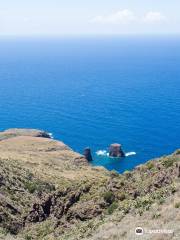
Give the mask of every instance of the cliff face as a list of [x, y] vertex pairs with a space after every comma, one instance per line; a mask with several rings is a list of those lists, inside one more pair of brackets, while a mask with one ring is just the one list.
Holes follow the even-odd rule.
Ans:
[[0, 239], [35, 239], [39, 240], [44, 239], [58, 239], [62, 240], [89, 239], [135, 239], [134, 229], [139, 225], [150, 230], [155, 228], [159, 229], [163, 228], [172, 229], [174, 233], [162, 235], [145, 234], [146, 239], [167, 239], [177, 239], [180, 235], [179, 223], [180, 219], [180, 151], [176, 151], [174, 154], [151, 161], [144, 165], [138, 166], [133, 172], [126, 172], [120, 175], [112, 171], [110, 172], [100, 167], [91, 167], [83, 156], [74, 152], [67, 146], [64, 143], [51, 139], [49, 134], [42, 131], [34, 130], [26, 130], [12, 129], [0, 133]]

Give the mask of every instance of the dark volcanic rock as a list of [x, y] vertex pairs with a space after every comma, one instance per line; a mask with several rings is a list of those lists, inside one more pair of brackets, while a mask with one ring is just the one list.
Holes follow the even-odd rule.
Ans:
[[113, 144], [111, 144], [109, 150], [109, 156], [112, 157], [125, 157], [125, 155], [122, 149], [121, 144], [115, 143]]
[[84, 153], [83, 154], [88, 161], [92, 161], [93, 159], [92, 158], [91, 149], [88, 147], [84, 149]]
[[102, 209], [99, 204], [94, 204], [91, 200], [89, 204], [85, 202], [80, 204], [79, 203], [81, 195], [86, 194], [89, 189], [90, 188], [84, 188], [80, 189], [68, 189], [61, 192], [55, 192], [52, 194], [47, 195], [45, 198], [39, 199], [39, 202], [33, 204], [32, 208], [24, 219], [25, 225], [29, 223], [33, 223], [42, 222], [48, 218], [49, 216], [53, 217], [57, 219], [61, 219], [64, 216], [66, 216], [68, 221], [74, 219], [86, 220], [97, 216], [102, 213]]

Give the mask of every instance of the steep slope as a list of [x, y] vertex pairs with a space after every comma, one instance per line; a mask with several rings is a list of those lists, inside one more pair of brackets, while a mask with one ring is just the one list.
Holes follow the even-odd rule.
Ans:
[[[160, 234], [156, 235], [150, 234], [145, 234], [143, 239], [171, 239], [179, 239], [179, 231], [180, 201], [179, 197], [180, 185], [180, 151], [176, 151], [174, 154], [151, 161], [144, 165], [138, 166], [133, 172], [126, 172], [120, 175], [113, 171], [108, 171], [100, 167], [91, 167], [83, 156], [74, 152], [67, 146], [63, 143], [49, 138], [45, 132], [36, 130], [25, 130], [11, 129], [11, 130], [0, 133], [0, 239], [38, 239], [36, 240], [47, 239], [71, 240], [80, 239], [135, 239], [134, 229], [139, 225], [150, 230], [154, 228], [158, 229], [164, 227], [170, 229], [173, 227], [174, 232], [166, 235]], [[39, 135], [40, 131], [44, 135]]]

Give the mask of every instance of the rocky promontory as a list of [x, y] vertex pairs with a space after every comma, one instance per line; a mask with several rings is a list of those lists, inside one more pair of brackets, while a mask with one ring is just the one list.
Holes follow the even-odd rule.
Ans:
[[0, 133], [0, 239], [39, 240], [93, 240], [136, 239], [135, 229], [138, 225], [145, 229], [166, 229], [173, 230], [168, 234], [161, 233], [156, 235], [145, 233], [144, 239], [179, 239], [180, 233], [179, 223], [180, 219], [180, 149], [170, 155], [155, 159], [137, 167], [133, 171], [120, 174], [114, 171], [108, 171], [102, 167], [92, 167], [88, 162], [86, 158], [75, 152], [69, 147], [62, 142], [51, 139], [49, 134], [43, 131], [27, 129], [11, 129]]
[[44, 138], [51, 138], [51, 134], [50, 134], [47, 132], [41, 130], [31, 129], [22, 129], [12, 128], [14, 129], [9, 129], [2, 132], [0, 132], [0, 141], [6, 139], [13, 137], [22, 136], [41, 137]]

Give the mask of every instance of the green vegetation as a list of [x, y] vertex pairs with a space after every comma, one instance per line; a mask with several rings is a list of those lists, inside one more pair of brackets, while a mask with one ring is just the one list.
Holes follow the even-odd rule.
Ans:
[[24, 184], [25, 190], [26, 188], [29, 192], [30, 193], [32, 194], [36, 192], [40, 193], [44, 191], [46, 192], [50, 192], [55, 190], [55, 186], [51, 184], [42, 182], [40, 181], [26, 181]]
[[121, 201], [123, 201], [126, 197], [124, 192], [123, 192], [119, 194], [118, 195], [118, 199]]
[[107, 208], [108, 214], [112, 214], [118, 207], [118, 203], [117, 202], [113, 202], [108, 208], [108, 210]]
[[153, 214], [152, 219], [158, 219], [161, 215], [161, 214], [157, 212]]
[[120, 175], [117, 171], [113, 170], [109, 173], [112, 175], [110, 176], [115, 178], [120, 176]]
[[149, 161], [149, 163], [148, 161], [146, 165], [149, 170], [153, 169], [154, 167], [154, 163], [151, 161]]
[[27, 234], [26, 236], [25, 234], [25, 240], [32, 240], [33, 239], [32, 236], [31, 236]]
[[175, 151], [175, 155], [179, 155], [180, 153], [180, 149], [179, 149]]
[[170, 159], [170, 157], [166, 157], [164, 161], [162, 163], [165, 168], [169, 168], [170, 167], [174, 164], [175, 160], [175, 159], [171, 157]]
[[108, 204], [112, 204], [114, 202], [115, 198], [114, 193], [110, 191], [106, 192], [103, 194], [103, 197], [106, 203], [107, 202]]
[[162, 197], [163, 198], [160, 198], [158, 202], [160, 205], [164, 203], [165, 201], [166, 200]]
[[25, 183], [25, 189], [27, 189], [30, 193], [34, 193], [35, 191], [39, 189], [39, 185], [37, 183], [28, 181], [26, 182]]
[[175, 204], [175, 208], [180, 208], [180, 202], [176, 202]]
[[152, 196], [147, 196], [149, 195], [142, 197], [138, 197], [136, 202], [135, 203], [135, 208], [141, 208], [143, 210], [149, 210], [149, 208], [153, 202], [152, 198], [150, 197]]

